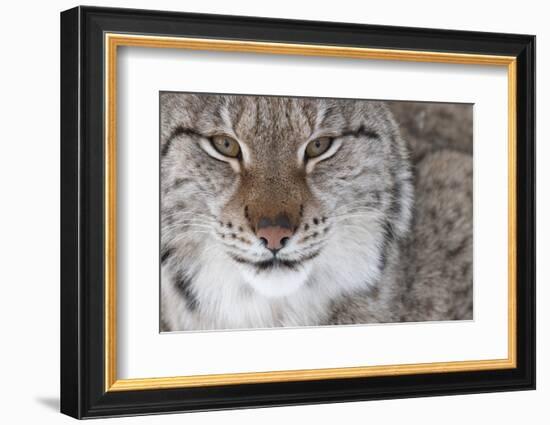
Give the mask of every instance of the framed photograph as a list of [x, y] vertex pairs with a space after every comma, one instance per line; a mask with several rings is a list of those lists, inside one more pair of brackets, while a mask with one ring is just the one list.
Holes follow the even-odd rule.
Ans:
[[535, 36], [86, 7], [78, 7], [61, 13], [61, 250], [61, 412], [81, 418], [531, 389], [535, 388], [535, 78]]

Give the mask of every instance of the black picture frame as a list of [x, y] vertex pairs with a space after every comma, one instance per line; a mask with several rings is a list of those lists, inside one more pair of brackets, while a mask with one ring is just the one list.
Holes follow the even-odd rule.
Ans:
[[[61, 412], [76, 418], [82, 418], [304, 404], [535, 389], [535, 37], [530, 35], [504, 34], [260, 18], [90, 7], [78, 7], [61, 12]], [[286, 382], [113, 392], [105, 391], [104, 292], [104, 144], [104, 36], [106, 32], [127, 33], [288, 43], [513, 56], [517, 59], [517, 336], [517, 367], [512, 369]]]

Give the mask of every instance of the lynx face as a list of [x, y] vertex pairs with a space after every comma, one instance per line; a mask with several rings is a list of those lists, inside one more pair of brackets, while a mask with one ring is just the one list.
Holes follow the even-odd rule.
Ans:
[[[161, 97], [162, 140], [161, 153], [161, 217], [162, 261], [180, 274], [179, 278], [191, 280], [210, 262], [223, 257], [235, 267], [226, 273], [239, 275], [253, 292], [270, 298], [290, 296], [313, 279], [316, 272], [330, 275], [336, 269], [340, 273], [331, 284], [336, 292], [346, 279], [369, 281], [376, 279], [384, 269], [388, 247], [394, 238], [407, 231], [410, 214], [411, 184], [406, 152], [391, 116], [383, 104], [364, 101], [240, 96], [195, 95], [163, 93]], [[224, 291], [224, 276], [219, 276], [218, 291]]]

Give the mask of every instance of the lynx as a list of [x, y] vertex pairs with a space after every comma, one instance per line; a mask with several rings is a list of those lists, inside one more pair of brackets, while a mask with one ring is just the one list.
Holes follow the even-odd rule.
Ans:
[[471, 156], [442, 148], [428, 153], [415, 164], [387, 103], [356, 100], [189, 94], [164, 92], [160, 96], [161, 118], [161, 331], [260, 328], [462, 319], [472, 319], [472, 243]]

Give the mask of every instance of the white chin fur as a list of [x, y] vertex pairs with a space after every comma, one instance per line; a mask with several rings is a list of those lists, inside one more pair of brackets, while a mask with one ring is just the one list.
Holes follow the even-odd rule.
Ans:
[[270, 270], [258, 271], [246, 266], [240, 268], [246, 282], [256, 291], [260, 294], [268, 298], [277, 298], [290, 295], [299, 289], [306, 281], [311, 270], [311, 264], [305, 264], [295, 270], [291, 270], [282, 268], [275, 268]]

